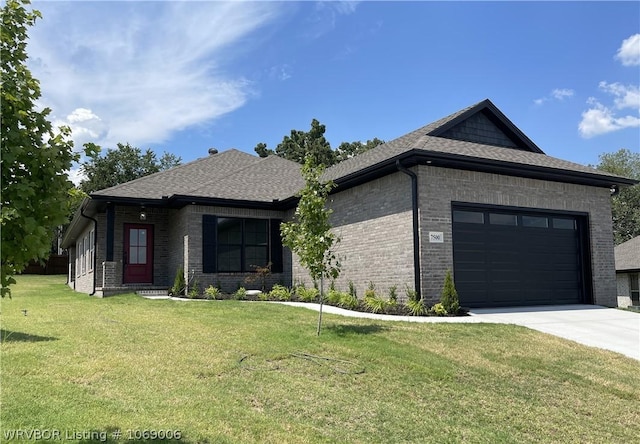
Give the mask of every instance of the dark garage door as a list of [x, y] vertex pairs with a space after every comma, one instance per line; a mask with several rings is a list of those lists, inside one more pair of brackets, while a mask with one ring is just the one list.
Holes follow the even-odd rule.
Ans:
[[526, 211], [454, 206], [453, 218], [454, 276], [462, 307], [488, 307], [585, 303], [587, 290], [583, 278], [585, 274], [583, 255], [585, 250], [583, 236], [586, 220], [583, 216]]

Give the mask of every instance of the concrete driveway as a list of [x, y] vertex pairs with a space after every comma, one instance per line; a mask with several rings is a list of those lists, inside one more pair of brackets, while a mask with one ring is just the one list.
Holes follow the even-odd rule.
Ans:
[[485, 322], [513, 324], [523, 326], [564, 338], [586, 345], [614, 351], [635, 359], [640, 360], [640, 314], [622, 310], [592, 305], [564, 305], [562, 306], [551, 306], [481, 309], [475, 309], [470, 312], [472, 316]]

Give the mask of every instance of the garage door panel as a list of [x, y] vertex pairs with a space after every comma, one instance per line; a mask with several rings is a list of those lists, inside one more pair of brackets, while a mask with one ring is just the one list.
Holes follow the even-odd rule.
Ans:
[[[454, 274], [461, 305], [471, 307], [581, 303], [583, 298], [581, 252], [578, 220], [564, 214], [556, 217], [553, 213], [531, 213], [517, 210], [501, 211], [493, 207], [486, 210], [476, 208], [470, 211], [484, 212], [484, 224], [453, 222]], [[496, 222], [508, 220], [512, 225], [501, 225]], [[504, 216], [490, 218], [489, 214], [498, 213]], [[553, 223], [557, 219], [562, 219], [562, 223]], [[523, 221], [530, 225], [523, 227]], [[497, 223], [491, 224], [491, 219]]]

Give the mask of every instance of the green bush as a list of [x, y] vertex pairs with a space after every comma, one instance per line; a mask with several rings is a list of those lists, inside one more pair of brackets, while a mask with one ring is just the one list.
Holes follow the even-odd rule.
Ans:
[[194, 279], [194, 281], [190, 288], [189, 287], [188, 297], [192, 299], [196, 299], [200, 298], [201, 294], [198, 281]]
[[374, 283], [370, 282], [363, 299], [364, 304], [367, 309], [373, 313], [379, 313], [385, 311], [387, 303], [382, 297], [376, 294]]
[[418, 299], [418, 295], [416, 290], [406, 285], [405, 290], [408, 301], [417, 301]]
[[326, 301], [329, 304], [335, 306], [339, 306], [342, 297], [342, 293], [334, 288], [329, 290]]
[[436, 303], [432, 308], [431, 306], [430, 312], [438, 316], [444, 316], [448, 314], [447, 310], [445, 308], [442, 303]]
[[421, 316], [426, 314], [427, 312], [426, 308], [422, 300], [418, 300], [414, 298], [415, 299], [408, 299], [406, 305], [409, 310], [411, 315], [416, 316]]
[[205, 294], [207, 299], [217, 299], [221, 297], [221, 292], [219, 288], [212, 285], [211, 285], [205, 289]]
[[396, 307], [398, 303], [397, 298], [397, 286], [394, 285], [389, 288], [389, 291], [387, 304], [391, 307]]
[[460, 308], [458, 295], [452, 278], [451, 272], [449, 269], [446, 274], [442, 293], [441, 298], [441, 303], [447, 314], [451, 314], [453, 315], [457, 314]]
[[261, 292], [257, 294], [257, 299], [261, 301], [268, 301], [269, 299], [270, 294], [269, 293]]
[[357, 298], [357, 292], [354, 283], [351, 281], [350, 280], [348, 285], [349, 287], [349, 294], [354, 297]]
[[346, 309], [353, 310], [357, 308], [359, 304], [359, 302], [356, 296], [349, 293], [341, 292], [340, 295], [339, 306]]
[[379, 313], [384, 311], [386, 307], [386, 301], [380, 297], [375, 295], [373, 296], [367, 296], [366, 294], [363, 300], [366, 308], [373, 313]]
[[233, 299], [238, 300], [245, 300], [247, 296], [247, 291], [244, 287], [240, 286], [233, 295]]
[[316, 301], [319, 295], [318, 289], [314, 288], [310, 288], [308, 289], [301, 285], [296, 288], [296, 293], [300, 299], [304, 302], [312, 302]]
[[275, 284], [269, 294], [269, 300], [287, 301], [291, 301], [291, 291], [286, 287], [279, 284]]
[[174, 283], [170, 290], [170, 294], [173, 296], [178, 296], [182, 295], [185, 289], [184, 268], [180, 266], [177, 271], [174, 279]]

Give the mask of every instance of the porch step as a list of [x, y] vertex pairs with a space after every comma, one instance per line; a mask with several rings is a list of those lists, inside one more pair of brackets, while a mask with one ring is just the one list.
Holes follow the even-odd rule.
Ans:
[[137, 290], [136, 293], [137, 295], [150, 299], [164, 299], [169, 298], [168, 290], [166, 289], [151, 289], [149, 290]]

